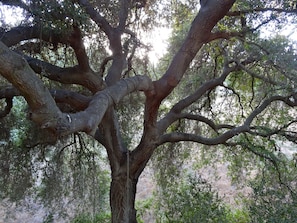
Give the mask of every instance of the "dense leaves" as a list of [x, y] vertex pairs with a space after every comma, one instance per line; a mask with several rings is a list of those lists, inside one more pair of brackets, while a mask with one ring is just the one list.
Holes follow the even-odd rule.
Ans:
[[157, 222], [202, 222], [229, 222], [227, 218], [227, 210], [222, 205], [222, 201], [218, 197], [217, 193], [213, 191], [210, 185], [204, 180], [200, 177], [191, 177], [180, 178], [178, 182], [171, 182], [170, 186], [164, 188], [160, 195], [163, 199], [157, 208], [159, 216]]
[[[251, 222], [295, 222], [296, 218], [295, 215], [297, 206], [296, 187], [296, 161], [292, 160], [286, 160], [285, 165], [287, 166], [281, 165], [278, 166], [277, 171], [275, 171], [275, 166], [272, 166], [271, 163], [265, 163], [263, 167], [261, 168], [257, 177], [253, 180], [251, 185], [253, 189], [254, 193], [248, 205], [251, 218]], [[287, 159], [284, 157], [279, 157], [282, 159]]]

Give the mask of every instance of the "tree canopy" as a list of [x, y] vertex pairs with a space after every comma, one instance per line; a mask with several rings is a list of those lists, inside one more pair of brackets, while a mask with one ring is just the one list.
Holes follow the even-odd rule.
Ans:
[[[61, 157], [67, 147], [62, 146], [57, 152], [54, 146], [46, 148], [47, 153], [39, 146], [67, 142], [73, 137], [77, 152], [63, 156], [70, 161], [77, 161], [82, 168], [86, 163], [80, 163], [80, 157], [92, 164], [84, 171], [91, 174], [93, 169], [99, 168], [95, 157], [99, 155], [103, 146], [106, 151], [111, 171], [110, 202], [113, 222], [136, 222], [135, 197], [138, 178], [157, 148], [175, 151], [178, 142], [197, 142], [197, 148], [224, 148], [224, 156], [245, 154], [236, 165], [252, 165], [255, 156], [271, 163], [279, 171], [281, 160], [278, 155], [284, 142], [296, 144], [296, 110], [297, 102], [296, 79], [296, 47], [292, 41], [281, 33], [287, 24], [295, 25], [297, 9], [295, 1], [260, 1], [213, 0], [189, 1], [127, 0], [116, 1], [98, 0], [66, 0], [62, 1], [34, 0], [1, 0], [0, 58], [1, 90], [1, 123], [11, 129], [0, 131], [4, 141], [1, 156], [10, 162], [9, 148], [21, 156], [30, 152], [29, 163], [34, 162], [34, 154], [41, 154], [44, 160], [55, 153]], [[155, 69], [149, 62], [148, 53], [151, 47], [146, 38], [148, 31], [163, 26], [171, 27], [172, 33], [168, 50]], [[11, 143], [14, 133], [26, 139], [29, 132], [35, 134], [28, 140], [27, 147]], [[27, 106], [16, 119], [13, 115], [13, 110], [21, 101], [20, 96], [24, 99]], [[23, 171], [6, 162], [1, 165], [2, 172], [14, 170], [16, 174]], [[86, 149], [81, 140], [82, 133], [84, 138], [95, 141], [92, 149]], [[12, 23], [5, 14], [9, 12], [18, 12], [18, 18]], [[61, 171], [53, 168], [51, 174], [58, 177]], [[99, 184], [100, 176], [93, 183]]]

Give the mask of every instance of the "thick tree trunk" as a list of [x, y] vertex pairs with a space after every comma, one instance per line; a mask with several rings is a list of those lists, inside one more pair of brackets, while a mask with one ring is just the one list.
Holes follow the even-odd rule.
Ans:
[[112, 223], [137, 223], [136, 216], [135, 201], [136, 191], [136, 187], [138, 178], [135, 179], [127, 176], [127, 171], [118, 171], [122, 173], [117, 175], [113, 175], [111, 184], [110, 193], [110, 202], [112, 214]]

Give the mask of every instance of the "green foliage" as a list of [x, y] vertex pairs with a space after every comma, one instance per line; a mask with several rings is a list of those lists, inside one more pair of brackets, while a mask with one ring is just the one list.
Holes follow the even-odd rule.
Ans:
[[230, 207], [227, 213], [227, 222], [230, 223], [250, 223], [250, 212], [249, 214], [248, 210], [243, 209], [239, 209], [235, 208], [235, 209]]
[[21, 199], [26, 193], [28, 188], [32, 187], [34, 183], [34, 179], [32, 175], [34, 174], [34, 167], [31, 162], [32, 156], [30, 149], [26, 148], [27, 138], [31, 136], [31, 135], [27, 133], [32, 127], [32, 125], [26, 118], [25, 107], [25, 103], [23, 99], [18, 97], [13, 100], [14, 106], [10, 114], [5, 118], [1, 122], [0, 131], [1, 129], [0, 138], [0, 198], [8, 197], [14, 201]]
[[197, 177], [190, 176], [185, 178], [180, 179], [167, 188], [162, 188], [160, 192], [160, 197], [159, 202], [156, 207], [157, 211], [157, 222], [217, 222], [229, 222], [227, 218], [227, 209], [223, 204], [217, 193], [212, 190], [211, 185], [199, 176]]
[[[277, 156], [277, 141], [290, 139], [285, 123], [294, 122], [296, 112], [285, 108], [282, 103], [275, 102], [252, 123], [251, 132], [234, 137], [223, 153], [225, 161], [229, 163], [229, 169], [233, 181], [241, 182], [246, 180], [244, 174], [263, 167], [251, 184], [254, 194], [248, 204], [248, 210], [240, 209], [233, 211], [226, 207], [211, 186], [200, 177], [185, 177], [183, 165], [191, 155], [192, 144], [186, 143], [178, 143], [164, 146], [156, 158], [158, 172], [156, 176], [160, 188], [157, 192], [158, 197], [156, 203], [149, 199], [138, 205], [143, 212], [155, 204], [158, 222], [269, 222], [294, 222], [294, 215], [297, 211], [296, 190], [296, 169], [293, 162], [288, 162]], [[39, 141], [35, 134], [36, 128], [25, 119], [25, 103], [20, 99], [15, 99], [13, 109], [9, 117], [1, 123], [0, 154], [0, 178], [1, 198], [10, 195], [14, 201], [27, 194], [29, 187], [50, 206], [56, 203], [58, 199], [73, 197], [79, 201], [79, 208], [81, 213], [92, 213], [79, 215], [71, 222], [78, 223], [110, 222], [110, 214], [106, 204], [110, 177], [105, 165], [105, 154], [100, 153], [102, 148], [84, 135], [78, 134], [61, 140], [54, 146], [48, 146], [49, 141]], [[221, 75], [225, 63], [230, 65], [244, 63], [246, 70], [238, 69], [228, 76], [220, 88], [210, 89], [194, 103], [182, 112], [194, 115], [203, 115], [211, 120], [214, 124], [221, 123], [237, 126], [268, 97], [275, 94], [286, 95], [296, 88], [296, 55], [295, 46], [282, 36], [276, 36], [266, 39], [262, 39], [259, 32], [255, 31], [250, 34], [243, 34], [239, 37], [213, 41], [204, 45], [191, 63], [178, 89], [174, 90], [172, 95], [164, 101], [159, 111], [160, 118], [168, 112], [173, 104], [199, 89], [202, 84]], [[97, 70], [101, 69], [99, 62], [108, 55], [106, 41], [91, 22], [83, 8], [69, 0], [61, 1], [43, 1], [26, 1], [26, 5], [31, 3], [27, 22], [31, 25], [41, 25], [43, 29], [40, 34], [65, 36], [74, 26], [82, 27], [91, 64]], [[181, 45], [197, 9], [197, 1], [182, 1], [160, 2], [151, 8], [139, 9], [135, 4], [126, 23], [132, 31], [142, 32], [150, 29], [157, 19], [163, 17], [162, 12], [172, 20], [168, 25], [174, 28], [167, 54], [159, 68], [162, 74], [167, 68], [168, 64]], [[143, 95], [134, 94], [125, 99], [117, 107], [124, 144], [128, 147], [135, 147], [142, 132]], [[227, 16], [219, 22], [213, 31], [237, 32], [265, 24], [267, 20], [276, 21], [273, 25], [276, 31], [280, 21], [289, 20], [284, 14], [267, 11], [262, 16], [258, 13], [243, 13], [240, 18]], [[76, 65], [71, 48], [42, 43], [37, 43], [42, 49], [37, 53], [30, 49], [34, 56], [61, 67]], [[193, 120], [177, 120], [168, 128], [166, 132], [187, 132], [206, 137], [216, 137], [229, 129], [212, 129], [206, 123], [193, 124]], [[294, 1], [249, 1], [236, 1], [233, 7], [233, 11], [274, 6], [291, 9], [296, 6]], [[96, 10], [113, 26], [117, 25], [117, 20], [120, 1], [99, 1], [89, 1], [97, 6]], [[140, 54], [132, 60], [137, 67], [132, 75], [147, 73], [147, 57]], [[211, 154], [213, 150], [204, 150], [201, 154], [204, 163], [211, 163], [219, 153]], [[49, 215], [45, 222], [51, 222], [53, 216]], [[50, 85], [48, 80], [43, 80], [46, 85]], [[123, 41], [128, 41], [127, 37], [123, 35]], [[35, 133], [28, 135], [30, 131]], [[132, 132], [131, 126], [135, 127]]]
[[93, 216], [89, 213], [81, 214], [77, 216], [72, 220], [71, 219], [70, 223], [109, 223], [111, 218], [111, 214], [108, 212], [104, 213], [96, 214], [97, 215]]
[[250, 213], [251, 218], [251, 222], [258, 223], [279, 223], [296, 222], [297, 204], [296, 184], [297, 170], [296, 165], [296, 161], [292, 160], [288, 160], [284, 157], [279, 157], [283, 159], [283, 163], [278, 165], [277, 167], [269, 162], [266, 162], [262, 169], [260, 169], [257, 175], [251, 183], [251, 186], [253, 190], [253, 194], [251, 198], [247, 203], [248, 209]]
[[[144, 98], [142, 94], [138, 93], [133, 93], [135, 94], [131, 94], [124, 98], [124, 100], [117, 105], [117, 112], [119, 119], [121, 131], [126, 134], [123, 134], [123, 139], [124, 143], [127, 148], [132, 148], [136, 145], [138, 140], [139, 140], [140, 134], [143, 130], [143, 126], [140, 120], [142, 120], [143, 116], [143, 110], [144, 110], [143, 106]], [[130, 127], [133, 126], [133, 128]]]
[[22, 97], [18, 97], [13, 99], [13, 107], [11, 112], [12, 118], [11, 116], [12, 125], [10, 129], [10, 140], [11, 142], [13, 147], [22, 147], [24, 143], [24, 141], [27, 137], [27, 133], [32, 125], [31, 124], [27, 119], [26, 107], [26, 103], [24, 99]]
[[101, 152], [98, 144], [83, 135], [77, 134], [72, 137], [67, 137], [57, 142], [55, 146], [47, 145], [55, 142], [56, 138], [49, 134], [42, 131], [26, 119], [26, 104], [22, 98], [15, 98], [13, 108], [10, 114], [2, 120], [0, 139], [1, 144], [0, 149], [0, 198], [10, 198], [11, 201], [18, 201], [27, 196], [33, 197], [43, 201], [45, 205], [55, 212], [63, 212], [68, 206], [62, 202], [71, 198], [75, 198], [72, 202], [79, 202], [77, 208], [79, 211], [86, 210], [94, 212], [103, 212], [107, 211], [108, 195], [110, 176], [105, 164], [105, 154]]
[[138, 223], [145, 223], [142, 219], [144, 215], [148, 212], [152, 212], [153, 210], [154, 201], [154, 197], [150, 197], [144, 200], [138, 201], [137, 200], [135, 205], [136, 207], [137, 213], [137, 217]]
[[43, 26], [43, 31], [45, 33], [54, 31], [55, 34], [60, 34], [64, 35], [70, 30], [73, 25], [80, 25], [86, 27], [90, 24], [87, 16], [83, 9], [76, 4], [72, 4], [74, 2], [67, 0], [63, 1], [34, 1], [31, 5], [31, 12], [33, 17], [35, 21], [34, 22]]
[[108, 211], [108, 192], [110, 180], [110, 175], [104, 164], [105, 159], [99, 150], [98, 145], [88, 142], [87, 139], [79, 135], [75, 135], [73, 139], [74, 141], [69, 145], [58, 147], [53, 152], [51, 148], [44, 148], [42, 152], [35, 161], [36, 166], [46, 166], [43, 170], [43, 175], [40, 176], [42, 184], [38, 188], [37, 186], [38, 197], [42, 198], [46, 205], [51, 208], [55, 205], [54, 211], [64, 210], [65, 205], [62, 198], [66, 200], [73, 197], [73, 202], [77, 202], [77, 213], [86, 212], [99, 213]]
[[[263, 38], [258, 31], [249, 34], [245, 34], [240, 37], [214, 41], [205, 45], [196, 56], [189, 67], [184, 78], [172, 94], [172, 104], [168, 103], [163, 105], [161, 113], [166, 113], [174, 103], [194, 92], [204, 83], [209, 80], [221, 76], [225, 61], [231, 64], [243, 63], [245, 68], [236, 70], [230, 74], [220, 87], [205, 94], [182, 113], [202, 114], [216, 123], [227, 123], [235, 126], [242, 125], [247, 117], [267, 98], [273, 95], [290, 95], [296, 86], [296, 45], [280, 35], [272, 35], [268, 38]], [[294, 123], [296, 119], [294, 111], [285, 107], [284, 102], [274, 102], [253, 121], [251, 132], [234, 137], [230, 142], [229, 147], [215, 147], [222, 149], [214, 153], [210, 147], [205, 150], [203, 162], [216, 162], [217, 155], [229, 164], [229, 171], [233, 182], [238, 183], [238, 186], [246, 186], [248, 181], [259, 168], [260, 170], [267, 161], [273, 166], [282, 162], [277, 154], [280, 148], [279, 142], [289, 140], [292, 126], [287, 129], [286, 123]], [[190, 151], [191, 145], [185, 143], [176, 145], [168, 144], [158, 152], [155, 164], [157, 182], [161, 190], [156, 193], [160, 200], [156, 207], [159, 222], [191, 222], [187, 216], [195, 216], [194, 222], [208, 222], [207, 218], [200, 221], [194, 214], [199, 212], [207, 214], [207, 210], [187, 206], [187, 202], [191, 205], [193, 196], [202, 199], [192, 189], [189, 182], [183, 178], [184, 169], [183, 164], [187, 162], [182, 149]], [[285, 187], [276, 187], [273, 191], [267, 184], [264, 188], [262, 183], [257, 190], [272, 191], [267, 206], [264, 197], [260, 198], [261, 202], [257, 203], [257, 197], [253, 197], [253, 204], [245, 208], [232, 211], [224, 206], [225, 222], [294, 222], [293, 217], [295, 211], [296, 201], [282, 205], [288, 196], [292, 201], [294, 196]], [[228, 16], [221, 20], [214, 30], [219, 31], [225, 30], [237, 32], [259, 25], [265, 27], [265, 21], [270, 20], [276, 21], [273, 26], [274, 32], [278, 29], [277, 24], [289, 18], [273, 12], [267, 12], [265, 16], [255, 13], [241, 15], [241, 21], [237, 18]], [[181, 3], [180, 11], [173, 21], [174, 32], [170, 40], [169, 53], [164, 58], [164, 62], [160, 64], [160, 70], [166, 70], [168, 62], [180, 46], [185, 34], [189, 27], [188, 19], [191, 14], [191, 10]], [[195, 125], [192, 120], [178, 120], [167, 129], [168, 132], [186, 132], [200, 135], [204, 137], [217, 137], [229, 128], [216, 132], [208, 126], [200, 123]], [[269, 7], [292, 8], [287, 1], [236, 1], [232, 10], [251, 10], [255, 8]], [[263, 214], [265, 206], [273, 210]], [[276, 221], [272, 221], [269, 217], [270, 212]], [[186, 22], [178, 23], [182, 21], [179, 16], [184, 17]], [[271, 182], [278, 178], [277, 174], [273, 176]], [[280, 198], [272, 197], [274, 193], [283, 195], [275, 195]], [[278, 171], [284, 174], [285, 168]], [[277, 218], [278, 211], [282, 216]], [[258, 174], [256, 179], [262, 179]], [[285, 209], [288, 212], [284, 218]]]

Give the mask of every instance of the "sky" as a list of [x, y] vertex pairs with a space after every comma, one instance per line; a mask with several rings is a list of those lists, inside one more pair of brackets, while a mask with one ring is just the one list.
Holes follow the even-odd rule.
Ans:
[[168, 37], [169, 39], [171, 32], [171, 30], [172, 29], [163, 27], [161, 28], [156, 29], [149, 34], [147, 38], [148, 38], [148, 42], [152, 45], [152, 48], [148, 55], [149, 55], [149, 59], [152, 64], [155, 65], [157, 64], [160, 58], [165, 55], [168, 45]]

